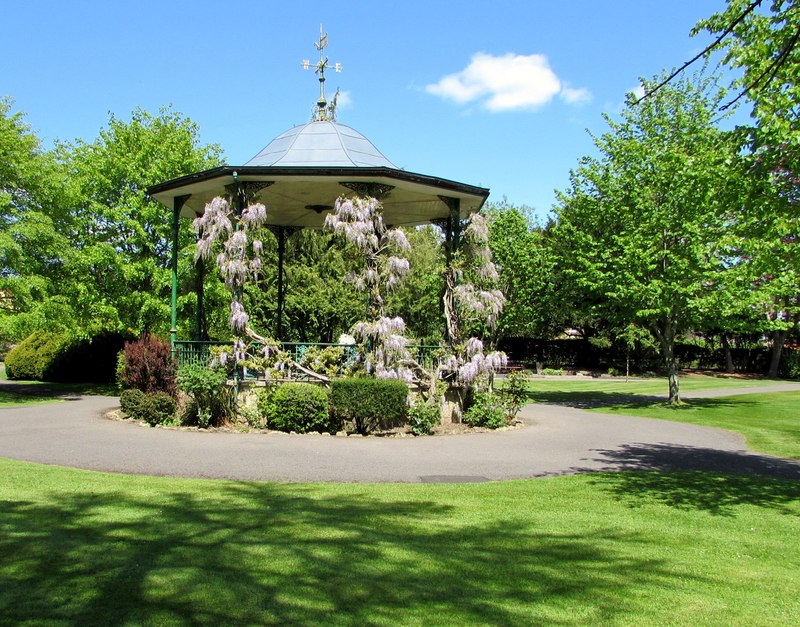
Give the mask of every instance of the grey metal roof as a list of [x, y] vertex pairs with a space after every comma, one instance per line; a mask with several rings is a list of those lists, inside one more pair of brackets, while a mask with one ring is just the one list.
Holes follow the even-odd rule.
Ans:
[[314, 121], [288, 130], [274, 139], [244, 166], [357, 167], [386, 167], [398, 170], [369, 140], [357, 131], [347, 126], [330, 121]]

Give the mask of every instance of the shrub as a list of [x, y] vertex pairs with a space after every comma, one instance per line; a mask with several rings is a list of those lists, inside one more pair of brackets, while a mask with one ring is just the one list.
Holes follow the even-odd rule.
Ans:
[[780, 373], [783, 378], [796, 379], [800, 378], [800, 350], [794, 349], [786, 349], [781, 362]]
[[232, 387], [227, 385], [227, 373], [221, 366], [207, 367], [197, 363], [183, 365], [177, 372], [177, 384], [179, 388], [193, 399], [196, 405], [196, 414], [194, 418], [199, 426], [204, 428], [223, 424], [235, 417], [235, 392]]
[[496, 429], [507, 424], [506, 417], [507, 409], [499, 395], [488, 393], [476, 393], [472, 404], [463, 415], [463, 422], [474, 427], [484, 427], [492, 429]]
[[405, 383], [396, 380], [380, 379], [354, 379], [339, 379], [331, 382], [331, 406], [334, 417], [341, 422], [351, 421], [359, 433], [366, 434], [379, 428], [387, 429], [405, 424], [408, 409], [407, 404], [408, 389]]
[[78, 338], [66, 333], [55, 333], [43, 331], [35, 331], [8, 354], [6, 362], [7, 371], [9, 378], [61, 382], [79, 382], [108, 383], [113, 381], [114, 377], [116, 355], [123, 345], [125, 338], [121, 333], [104, 332], [89, 338]]
[[36, 380], [43, 381], [47, 380], [54, 361], [65, 348], [69, 342], [65, 333], [54, 333], [40, 330], [32, 333], [9, 352], [6, 358], [6, 374], [9, 379], [24, 380]]
[[331, 377], [341, 374], [345, 357], [345, 347], [328, 346], [324, 348], [317, 346], [310, 346], [305, 351], [300, 364], [314, 371], [325, 375]]
[[294, 431], [301, 433], [316, 431], [330, 431], [332, 427], [329, 411], [329, 394], [327, 390], [321, 387], [307, 383], [285, 383], [276, 387], [271, 393], [263, 395], [259, 398], [259, 410], [263, 415], [268, 427], [278, 430], [288, 432]]
[[146, 395], [143, 391], [136, 389], [125, 389], [120, 396], [120, 405], [123, 412], [128, 416], [135, 419], [140, 419], [141, 413], [142, 413], [141, 409], [145, 401]]
[[522, 371], [515, 371], [508, 374], [505, 379], [505, 385], [502, 390], [501, 393], [506, 405], [507, 415], [511, 418], [515, 418], [518, 413], [529, 397], [526, 384], [527, 377]]
[[120, 405], [123, 412], [131, 418], [144, 421], [152, 425], [167, 424], [173, 422], [176, 410], [176, 402], [170, 395], [163, 392], [157, 392], [149, 394], [137, 389], [127, 389], [120, 394]]
[[145, 394], [144, 402], [140, 410], [141, 411], [140, 418], [151, 425], [166, 424], [171, 424], [174, 420], [176, 409], [176, 403], [172, 396], [164, 392], [157, 392], [150, 394]]
[[548, 375], [559, 376], [563, 375], [563, 370], [561, 369], [545, 368], [541, 370], [541, 374], [544, 375]]
[[176, 362], [173, 356], [170, 344], [148, 334], [144, 334], [139, 340], [125, 343], [121, 369], [119, 371], [119, 382], [123, 388], [137, 389], [150, 393], [161, 391], [174, 396], [176, 388]]
[[408, 410], [408, 420], [411, 432], [415, 435], [430, 435], [434, 427], [441, 422], [441, 417], [438, 405], [434, 404], [428, 404], [418, 397]]

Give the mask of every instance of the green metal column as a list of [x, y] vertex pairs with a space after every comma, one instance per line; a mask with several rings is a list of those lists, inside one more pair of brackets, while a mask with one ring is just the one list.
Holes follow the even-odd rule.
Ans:
[[201, 257], [196, 263], [196, 297], [197, 301], [196, 306], [195, 333], [193, 338], [197, 341], [205, 340], [204, 336], [203, 325], [205, 317], [204, 308], [204, 287], [205, 265], [204, 261]]
[[176, 351], [175, 344], [177, 337], [177, 307], [178, 285], [178, 264], [179, 230], [180, 212], [183, 206], [190, 196], [187, 195], [183, 196], [178, 196], [173, 199], [173, 210], [171, 230], [172, 239], [171, 248], [171, 315], [170, 338], [173, 353]]

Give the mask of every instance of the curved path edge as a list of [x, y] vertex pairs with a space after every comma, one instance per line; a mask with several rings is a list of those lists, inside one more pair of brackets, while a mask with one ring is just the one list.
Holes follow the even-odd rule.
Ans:
[[[747, 451], [742, 436], [725, 430], [654, 419], [589, 412], [559, 405], [541, 404], [525, 406], [520, 415], [525, 424], [522, 429], [441, 437], [399, 438], [341, 438], [319, 435], [209, 433], [144, 427], [133, 423], [108, 420], [102, 416], [119, 405], [115, 397], [81, 396], [57, 403], [0, 409], [0, 457], [60, 466], [117, 473], [176, 477], [289, 482], [439, 483], [495, 481], [614, 470], [706, 470], [755, 474], [800, 479], [800, 461], [782, 459]], [[800, 390], [800, 383], [699, 393], [698, 397]]]

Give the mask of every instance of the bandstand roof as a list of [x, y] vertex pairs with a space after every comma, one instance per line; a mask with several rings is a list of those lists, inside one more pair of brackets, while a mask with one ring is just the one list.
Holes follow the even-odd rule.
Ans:
[[373, 184], [392, 188], [381, 198], [386, 224], [414, 226], [449, 217], [450, 209], [442, 197], [460, 200], [460, 210], [463, 218], [479, 210], [489, 195], [488, 189], [426, 175], [409, 172], [396, 167], [364, 136], [350, 127], [325, 119], [295, 127], [281, 134], [243, 166], [223, 166], [177, 178], [148, 188], [148, 194], [171, 209], [175, 197], [189, 196], [181, 211], [181, 217], [192, 218], [203, 213], [206, 204], [215, 197], [227, 194], [226, 187], [236, 182], [268, 184], [255, 194], [252, 202], [262, 202], [267, 208], [268, 224], [320, 229], [324, 221], [326, 210], [332, 209], [337, 198], [352, 193], [354, 184]]

